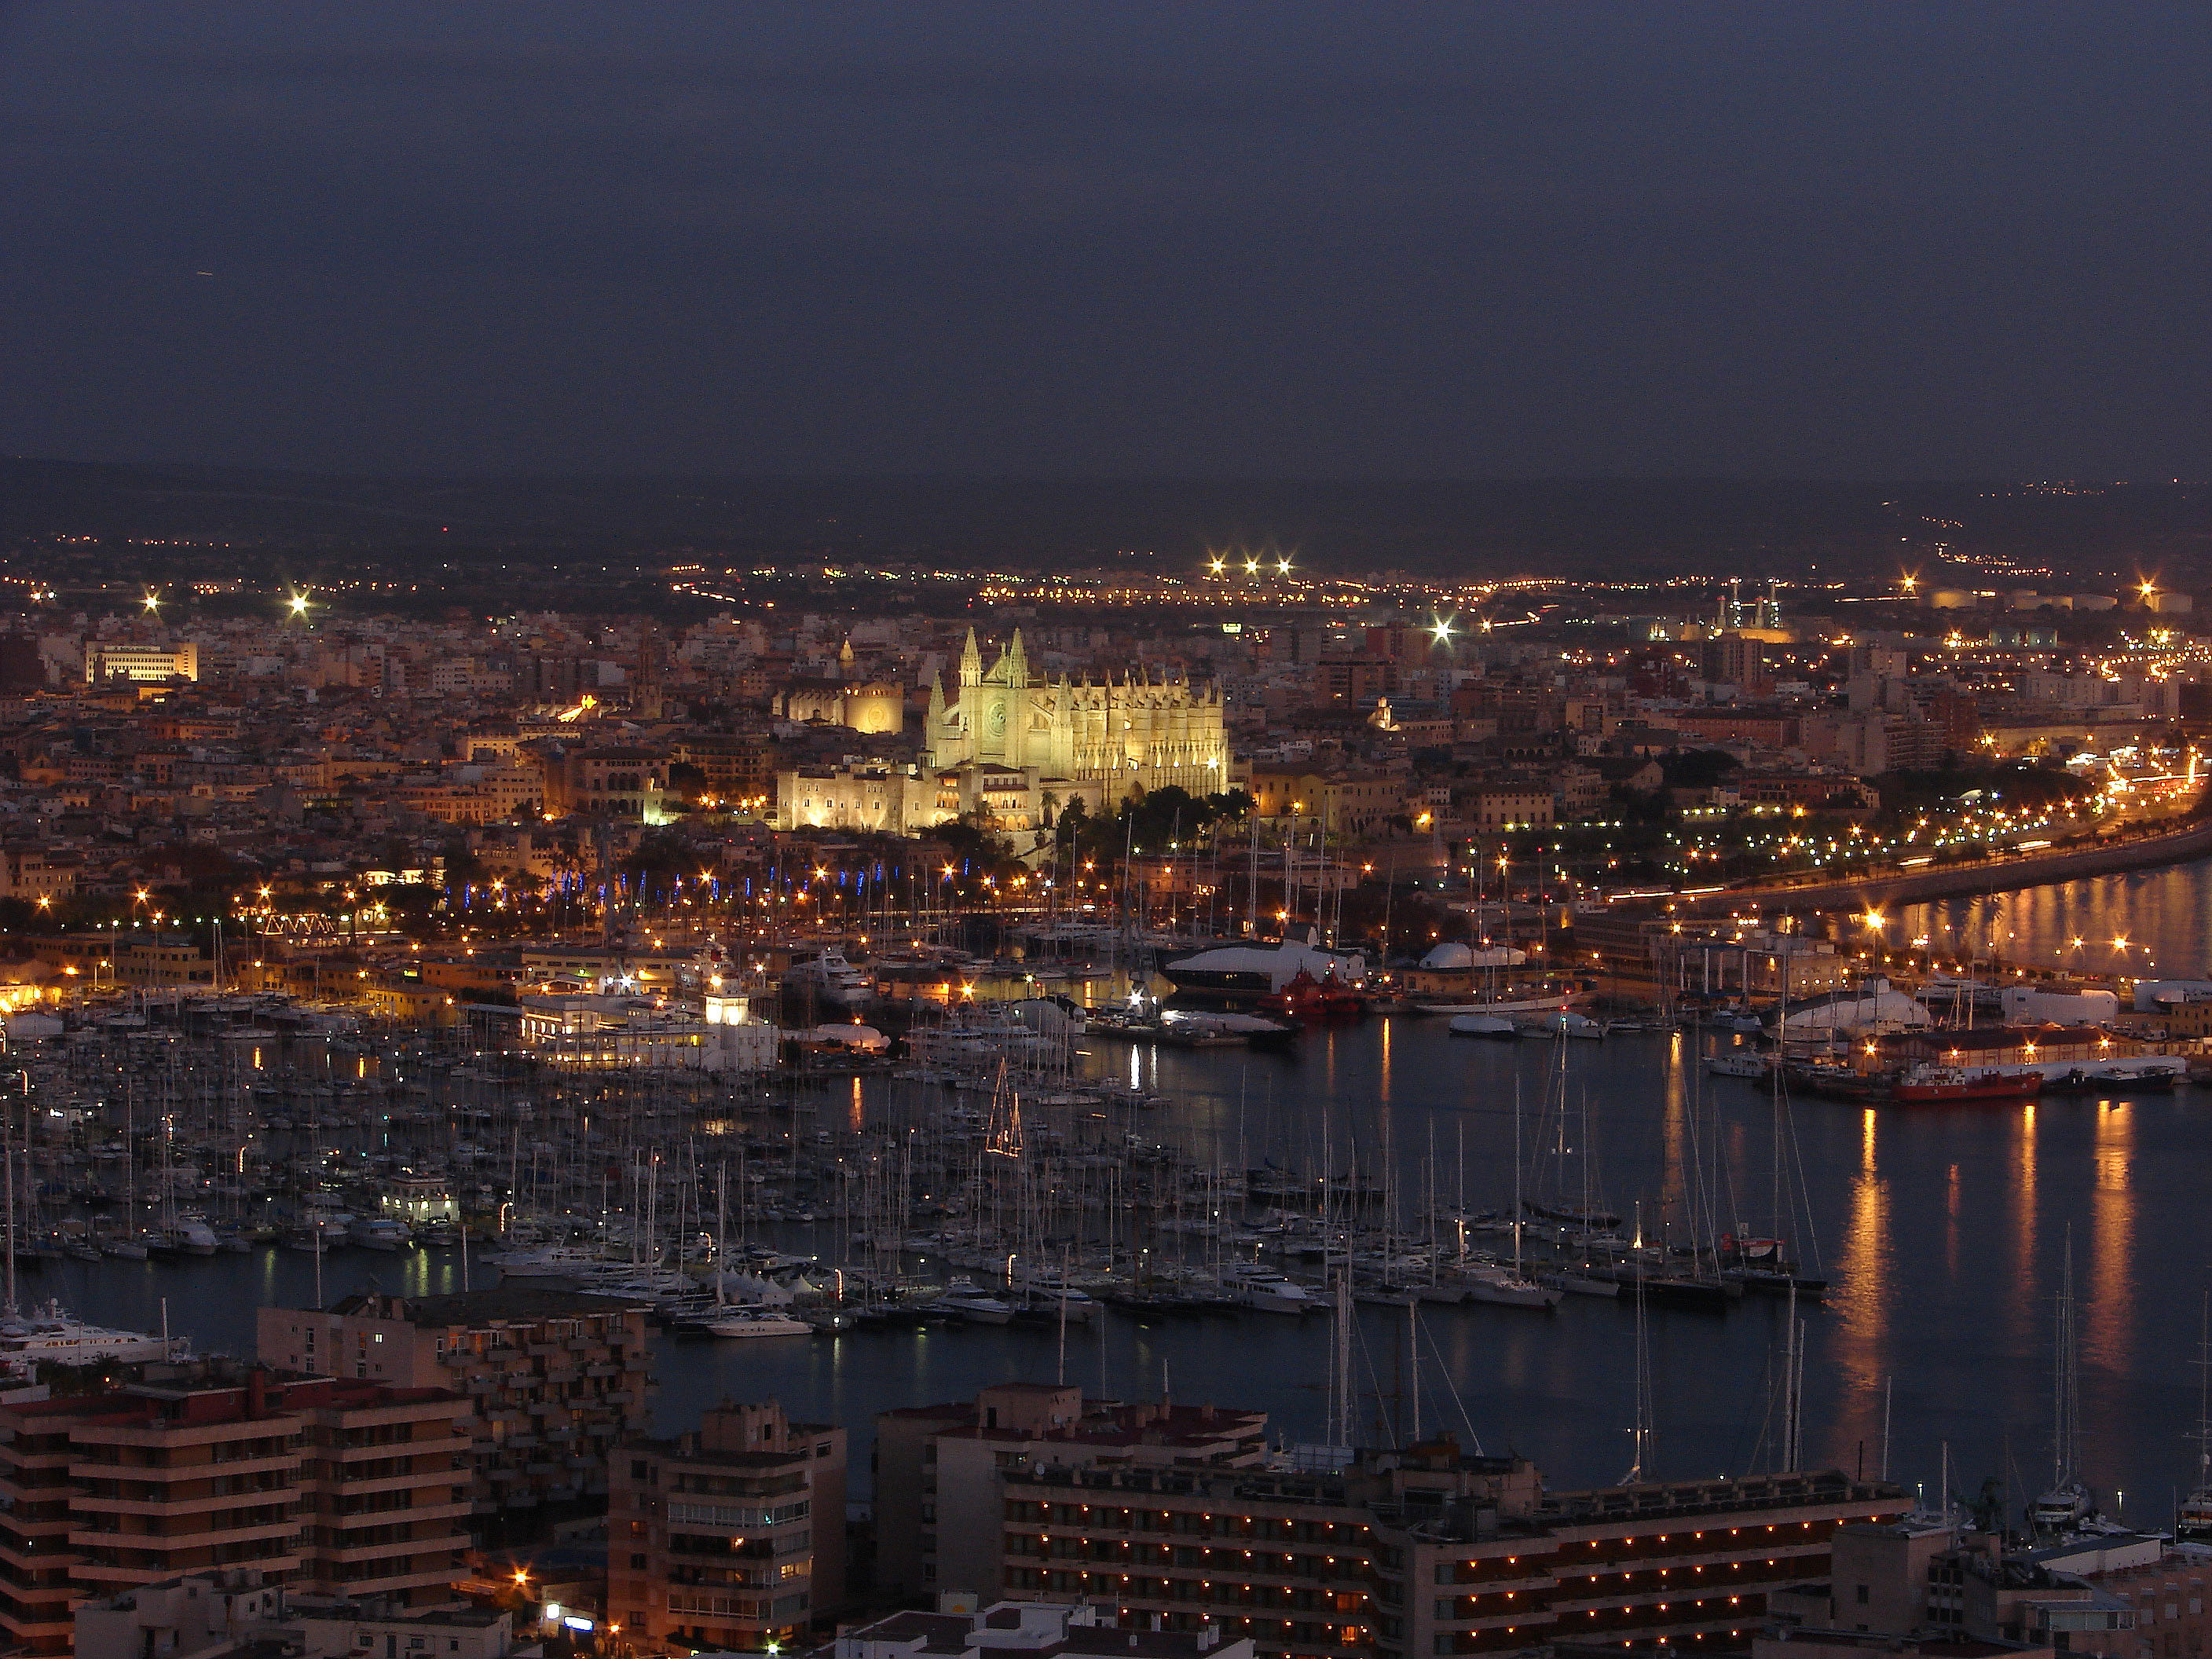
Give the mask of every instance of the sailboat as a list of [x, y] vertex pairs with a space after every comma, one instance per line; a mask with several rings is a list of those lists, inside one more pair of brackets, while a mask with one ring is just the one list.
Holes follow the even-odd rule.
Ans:
[[1516, 1073], [1513, 1111], [1514, 1139], [1513, 1159], [1515, 1182], [1511, 1230], [1514, 1255], [1510, 1268], [1480, 1267], [1468, 1270], [1467, 1300], [1493, 1304], [1552, 1310], [1564, 1299], [1563, 1289], [1537, 1282], [1527, 1275], [1522, 1264], [1522, 1239], [1525, 1220], [1522, 1180], [1521, 1112], [1518, 1078]]
[[2078, 1365], [2075, 1328], [2070, 1227], [2065, 1238], [2061, 1285], [2055, 1321], [2054, 1376], [2054, 1476], [2051, 1486], [2033, 1502], [2027, 1516], [2033, 1531], [2040, 1537], [2061, 1535], [2076, 1530], [2095, 1513], [2092, 1494], [2077, 1475], [2079, 1425]]

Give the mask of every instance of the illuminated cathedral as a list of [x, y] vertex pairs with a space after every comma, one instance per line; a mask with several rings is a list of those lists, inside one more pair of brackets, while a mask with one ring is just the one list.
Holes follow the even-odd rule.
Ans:
[[972, 765], [1022, 769], [1035, 777], [1094, 783], [1106, 801], [1174, 785], [1201, 796], [1228, 788], [1229, 753], [1219, 689], [1139, 673], [1121, 681], [1042, 678], [1030, 670], [1018, 629], [988, 670], [971, 628], [959, 664], [957, 700], [948, 704], [940, 682], [932, 682], [925, 727], [923, 765], [944, 770]]

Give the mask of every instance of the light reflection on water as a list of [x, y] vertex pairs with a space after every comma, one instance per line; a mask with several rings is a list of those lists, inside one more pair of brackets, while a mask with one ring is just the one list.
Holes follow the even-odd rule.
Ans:
[[1847, 1382], [1832, 1443], [1867, 1441], [1878, 1434], [1883, 1382], [1892, 1363], [1888, 1333], [1894, 1295], [1889, 1242], [1888, 1193], [1876, 1164], [1878, 1114], [1873, 1108], [1861, 1109], [1858, 1165], [1850, 1177], [1848, 1206], [1829, 1303], [1834, 1326], [1829, 1359]]
[[1994, 951], [2007, 965], [2032, 965], [2090, 974], [2152, 975], [2173, 978], [2205, 977], [2212, 952], [2203, 921], [2212, 905], [2212, 863], [2194, 863], [2046, 887], [1898, 908], [1901, 939], [1929, 934], [1934, 945], [1985, 957]]

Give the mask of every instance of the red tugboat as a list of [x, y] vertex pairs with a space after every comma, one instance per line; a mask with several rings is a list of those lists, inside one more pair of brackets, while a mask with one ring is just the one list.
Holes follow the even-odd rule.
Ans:
[[1920, 1066], [1905, 1075], [1893, 1087], [1892, 1098], [1903, 1104], [2002, 1102], [2031, 1098], [2040, 1091], [2045, 1079], [2040, 1071], [2010, 1073], [1991, 1069], [1969, 1071], [1954, 1067]]
[[1267, 1012], [1308, 1021], [1362, 1018], [1368, 1010], [1363, 993], [1339, 980], [1332, 968], [1318, 981], [1303, 968], [1281, 989], [1261, 998], [1257, 1006]]

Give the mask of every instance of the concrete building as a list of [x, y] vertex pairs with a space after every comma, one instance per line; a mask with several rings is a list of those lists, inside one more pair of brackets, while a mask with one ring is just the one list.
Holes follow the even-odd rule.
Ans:
[[164, 684], [177, 678], [197, 682], [199, 678], [199, 656], [198, 645], [189, 641], [169, 646], [88, 641], [84, 655], [84, 678], [88, 684], [104, 684], [118, 678], [136, 684]]
[[1957, 1644], [2003, 1644], [2114, 1659], [2182, 1659], [2205, 1652], [2212, 1631], [2204, 1591], [2212, 1565], [2201, 1549], [2175, 1547], [2160, 1536], [2121, 1533], [2090, 1534], [2033, 1549], [2011, 1549], [1999, 1534], [1974, 1529], [1955, 1512], [1950, 1518], [1918, 1513], [1885, 1525], [1857, 1525], [1838, 1529], [1828, 1575], [1777, 1590], [1771, 1606], [1786, 1644], [1775, 1644], [1767, 1659], [1860, 1644], [1942, 1640]]
[[608, 1618], [641, 1652], [659, 1653], [678, 1647], [754, 1651], [799, 1639], [815, 1617], [835, 1611], [844, 1599], [844, 1517], [847, 1442], [842, 1427], [792, 1423], [774, 1402], [763, 1406], [722, 1405], [704, 1413], [700, 1430], [674, 1440], [630, 1440], [611, 1455], [608, 1537]]
[[1430, 1656], [1512, 1652], [1547, 1644], [1739, 1645], [1762, 1625], [1768, 1589], [1826, 1571], [1838, 1527], [1898, 1519], [1907, 1507], [1899, 1490], [1832, 1472], [1547, 1493], [1525, 1460], [1465, 1455], [1449, 1437], [1403, 1449], [1262, 1462], [1258, 1414], [1080, 1401], [1074, 1390], [1034, 1386], [985, 1390], [973, 1404], [884, 1413], [878, 1421], [878, 1577], [903, 1589], [1090, 1602], [1127, 1631], [1206, 1631], [1251, 1639], [1261, 1659], [1430, 1659]]
[[549, 1512], [605, 1494], [607, 1448], [643, 1430], [647, 1407], [649, 1346], [643, 1304], [550, 1289], [502, 1288], [425, 1298], [363, 1293], [340, 1300], [327, 1311], [265, 1307], [257, 1314], [257, 1351], [264, 1362], [296, 1370], [334, 1371], [395, 1386], [453, 1389], [474, 1402], [468, 1429], [471, 1523], [483, 1532], [513, 1535], [528, 1532]]
[[1243, 1467], [1257, 1465], [1264, 1452], [1265, 1413], [1183, 1406], [1086, 1401], [1076, 1386], [1007, 1382], [983, 1389], [975, 1401], [899, 1409], [878, 1416], [874, 1474], [879, 1527], [878, 1579], [915, 1594], [959, 1589], [990, 1597], [1013, 1588], [1004, 1581], [997, 1520], [1004, 1499], [1000, 1480], [1006, 1468], [1035, 1460], [1061, 1467], [1085, 1467], [1102, 1459], [1125, 1459], [1140, 1466], [1170, 1466], [1181, 1461]]
[[0, 1404], [0, 1632], [33, 1654], [68, 1651], [76, 1602], [188, 1574], [246, 1567], [267, 1584], [295, 1583], [406, 1601], [443, 1598], [465, 1548], [465, 1479], [455, 1473], [467, 1402], [452, 1391], [246, 1371], [240, 1377], [203, 1368], [149, 1367], [149, 1381], [94, 1395]]

